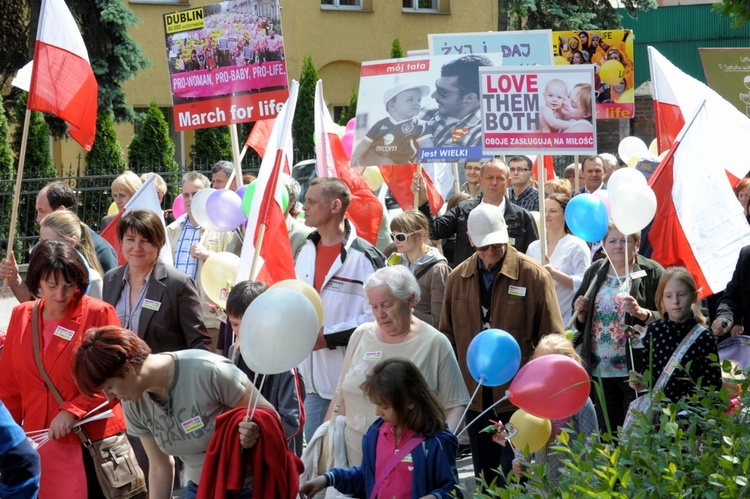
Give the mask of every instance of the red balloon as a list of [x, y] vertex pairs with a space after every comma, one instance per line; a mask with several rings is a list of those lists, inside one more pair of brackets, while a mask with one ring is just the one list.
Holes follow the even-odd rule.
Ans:
[[518, 371], [506, 393], [509, 400], [518, 407], [535, 416], [552, 420], [566, 418], [578, 412], [584, 405], [589, 396], [590, 390], [590, 380], [588, 374], [580, 363], [566, 356], [557, 354], [547, 354], [529, 362]]

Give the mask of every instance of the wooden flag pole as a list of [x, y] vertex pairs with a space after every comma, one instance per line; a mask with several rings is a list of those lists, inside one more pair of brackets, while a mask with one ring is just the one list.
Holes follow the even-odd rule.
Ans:
[[[236, 185], [238, 190], [243, 185], [241, 163], [243, 155], [240, 154], [237, 127], [235, 123], [229, 125], [233, 159], [234, 165], [234, 173]], [[231, 176], [227, 184], [227, 189], [231, 185], [232, 179]]]
[[[30, 122], [31, 111], [27, 107], [25, 115], [22, 133], [22, 140], [20, 149], [18, 169], [14, 192], [8, 237], [8, 243], [6, 257], [9, 257], [14, 245], [14, 235], [16, 227], [18, 207], [20, 198], [21, 189], [25, 159], [29, 126]], [[4, 295], [7, 290], [8, 280], [6, 277], [3, 281], [2, 291]]]
[[580, 172], [579, 155], [574, 155], [575, 174], [574, 181], [574, 189], [573, 196], [577, 195], [579, 193], [580, 185], [579, 178]]
[[457, 161], [452, 163], [452, 167], [454, 178], [454, 194], [459, 194], [460, 192], [460, 182], [458, 165]]
[[418, 178], [419, 184], [418, 182], [419, 188], [414, 195], [413, 209], [418, 211], [419, 207], [419, 193], [421, 190], [424, 182], [422, 176], [422, 164], [417, 162], [417, 169], [416, 173]]
[[[547, 264], [547, 243], [546, 230], [545, 207], [544, 191], [543, 187], [539, 191], [539, 207], [538, 205], [540, 225], [539, 223], [540, 233], [540, 260], [542, 265]], [[540, 155], [538, 158], [538, 171], [540, 179], [546, 179], [546, 174], [544, 160], [544, 156]]]

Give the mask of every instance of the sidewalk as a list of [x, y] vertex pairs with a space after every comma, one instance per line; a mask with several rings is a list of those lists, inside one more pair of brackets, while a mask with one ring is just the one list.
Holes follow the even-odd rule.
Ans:
[[9, 290], [7, 296], [0, 297], [0, 330], [7, 331], [8, 323], [9, 323], [12, 310], [19, 303]]

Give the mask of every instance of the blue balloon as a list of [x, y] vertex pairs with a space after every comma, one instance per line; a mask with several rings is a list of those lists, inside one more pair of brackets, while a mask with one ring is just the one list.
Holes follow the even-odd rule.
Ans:
[[605, 204], [601, 199], [591, 194], [586, 193], [577, 195], [569, 201], [565, 210], [565, 220], [570, 230], [573, 234], [586, 241], [592, 243], [601, 241], [605, 236], [607, 232], [609, 222], [609, 218]]
[[479, 333], [470, 343], [467, 353], [467, 361], [469, 372], [476, 381], [482, 385], [491, 387], [505, 384], [515, 376], [521, 364], [521, 351], [516, 339], [507, 332], [499, 329], [489, 329]]

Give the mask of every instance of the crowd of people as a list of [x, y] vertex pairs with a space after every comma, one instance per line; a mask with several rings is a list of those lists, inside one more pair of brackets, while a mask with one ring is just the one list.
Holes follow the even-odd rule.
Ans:
[[[7, 434], [0, 451], [19, 459], [0, 460], [0, 494], [18, 490], [18, 497], [55, 497], [63, 487], [73, 497], [103, 497], [91, 457], [79, 438], [79, 425], [92, 441], [126, 434], [147, 482], [150, 498], [168, 498], [176, 488], [184, 488], [184, 497], [216, 497], [217, 491], [234, 491], [238, 497], [312, 497], [327, 487], [364, 497], [449, 497], [456, 487], [457, 434], [465, 424], [475, 474], [502, 485], [512, 474], [533, 476], [537, 465], [546, 464], [556, 474], [563, 465], [548, 445], [535, 453], [534, 463], [519, 460], [510, 446], [499, 446], [486, 426], [509, 422], [517, 408], [505, 398], [509, 383], [492, 387], [478, 384], [467, 363], [469, 345], [480, 332], [493, 328], [509, 332], [521, 350], [521, 365], [548, 354], [564, 355], [582, 363], [592, 379], [591, 398], [575, 416], [553, 421], [553, 439], [566, 427], [595, 439], [598, 433], [616, 433], [645, 380], [659, 380], [667, 401], [676, 401], [694, 394], [697, 386], [721, 388], [722, 372], [714, 361], [718, 336], [739, 334], [750, 319], [750, 300], [745, 295], [750, 246], [741, 251], [736, 271], [710, 320], [701, 312], [695, 280], [684, 268], [666, 268], [639, 254], [640, 234], [624, 234], [612, 223], [599, 245], [593, 248], [570, 232], [563, 214], [572, 194], [602, 190], [614, 167], [606, 156], [585, 157], [581, 177], [545, 183], [546, 248], [542, 248], [532, 211], [538, 211], [540, 193], [534, 184], [529, 157], [466, 162], [467, 183], [457, 201], [439, 216], [431, 214], [420, 176], [412, 184], [420, 209], [403, 212], [390, 221], [392, 244], [380, 249], [358, 236], [346, 213], [354, 198], [345, 182], [335, 178], [312, 179], [303, 203], [304, 220], [296, 220], [299, 185], [287, 179], [290, 200], [286, 215], [298, 278], [316, 289], [323, 306], [322, 324], [312, 351], [297, 368], [267, 377], [262, 383], [241, 356], [236, 341], [246, 308], [268, 288], [264, 283], [239, 282], [228, 293], [224, 320], [210, 310], [200, 277], [203, 262], [216, 251], [240, 252], [239, 234], [205, 231], [191, 214], [192, 195], [212, 184], [206, 176], [191, 171], [181, 180], [186, 212], [168, 225], [155, 212], [134, 209], [118, 217], [117, 235], [124, 263], [119, 266], [99, 237], [75, 216], [75, 194], [64, 182], [54, 182], [37, 196], [41, 241], [34, 249], [24, 281], [11, 253], [0, 264], [0, 279], [8, 279], [20, 304], [14, 308], [0, 362], [0, 433]], [[305, 453], [319, 447], [333, 421], [342, 420], [340, 467], [328, 470], [304, 469]], [[211, 173], [216, 188], [233, 188], [231, 163], [219, 162]], [[28, 434], [46, 431], [48, 439], [36, 450], [26, 445], [16, 425]], [[114, 182], [112, 192], [131, 189], [138, 177], [126, 174]], [[77, 424], [103, 406], [113, 411], [108, 418]], [[158, 255], [169, 242], [174, 266], [165, 264]], [[576, 327], [572, 339], [565, 335], [568, 322]], [[252, 400], [258, 408], [247, 418]]]

